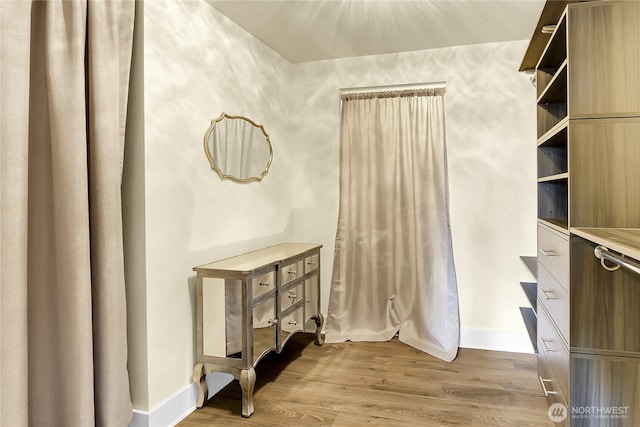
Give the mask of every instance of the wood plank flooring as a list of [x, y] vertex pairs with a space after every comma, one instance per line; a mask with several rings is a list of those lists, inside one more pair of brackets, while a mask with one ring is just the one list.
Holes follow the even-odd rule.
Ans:
[[241, 392], [238, 382], [234, 381], [209, 400], [205, 407], [192, 413], [177, 426], [184, 427], [221, 426], [333, 426], [337, 427], [388, 426], [461, 426], [512, 427], [553, 426], [547, 415], [548, 405], [537, 381], [535, 355], [461, 349], [455, 361], [447, 363], [405, 345], [396, 338], [389, 342], [373, 343], [350, 343], [313, 345], [313, 335], [299, 334], [293, 336], [281, 354], [271, 354], [261, 361], [256, 369], [257, 378], [254, 395], [255, 412], [249, 419], [241, 416]]

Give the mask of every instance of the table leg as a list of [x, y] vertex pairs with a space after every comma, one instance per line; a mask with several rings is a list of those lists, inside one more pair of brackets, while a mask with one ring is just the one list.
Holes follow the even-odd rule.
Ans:
[[323, 339], [321, 335], [322, 328], [324, 321], [324, 317], [322, 313], [318, 313], [317, 317], [313, 318], [316, 324], [316, 339], [315, 344], [320, 346], [324, 343]]
[[253, 414], [254, 410], [253, 403], [253, 394], [256, 377], [255, 371], [253, 367], [242, 370], [240, 374], [240, 380], [239, 380], [242, 391], [242, 417], [249, 417]]
[[208, 397], [208, 387], [206, 381], [206, 376], [204, 370], [204, 363], [197, 363], [194, 368], [193, 376], [193, 380], [198, 390], [198, 398], [195, 406], [199, 409], [203, 407]]

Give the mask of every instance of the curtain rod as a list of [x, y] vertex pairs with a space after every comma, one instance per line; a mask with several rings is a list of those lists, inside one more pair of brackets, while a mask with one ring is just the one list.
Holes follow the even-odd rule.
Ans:
[[407, 90], [418, 89], [431, 89], [446, 88], [446, 82], [434, 82], [430, 83], [425, 83], [403, 84], [394, 85], [378, 86], [359, 87], [349, 88], [340, 88], [340, 95], [350, 93], [354, 94], [359, 93], [375, 92], [392, 91]]
[[[640, 275], [640, 264], [628, 259], [624, 258], [624, 256], [619, 256], [610, 252], [605, 246], [599, 245], [594, 250], [594, 255], [601, 260], [601, 264], [605, 269], [610, 271], [614, 271], [620, 267], [623, 267], [635, 273]], [[610, 261], [617, 265], [616, 267], [609, 267], [604, 264], [605, 259]]]

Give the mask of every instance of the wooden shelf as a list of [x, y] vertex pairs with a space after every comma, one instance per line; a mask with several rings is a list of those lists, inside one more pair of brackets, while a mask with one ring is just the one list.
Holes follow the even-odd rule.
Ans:
[[640, 229], [603, 228], [572, 227], [570, 231], [574, 234], [599, 245], [602, 245], [621, 254], [635, 259], [640, 261]]
[[538, 178], [538, 182], [540, 183], [553, 182], [557, 181], [568, 180], [568, 173], [564, 172], [566, 173], [562, 173], [554, 175]]
[[559, 103], [537, 104], [537, 133], [539, 137], [545, 135], [569, 117], [568, 116], [567, 103], [565, 102], [557, 102]]
[[538, 145], [537, 154], [537, 173], [538, 178], [568, 173], [568, 132], [566, 127], [565, 127], [541, 144]]
[[541, 178], [538, 183], [538, 218], [544, 219], [557, 225], [564, 225], [565, 231], [567, 227], [569, 219], [569, 187], [567, 174], [560, 174], [549, 177]]
[[539, 147], [559, 147], [567, 145], [568, 130], [569, 118], [563, 120], [556, 126], [551, 130], [544, 135], [544, 137], [539, 139], [537, 145]]
[[569, 122], [569, 118], [565, 117], [552, 127], [546, 132], [538, 138], [538, 146], [542, 145], [547, 141], [553, 138], [560, 132], [567, 128]]
[[[565, 59], [560, 67], [555, 74], [544, 88], [538, 98], [538, 104], [555, 103], [567, 103], [567, 61]], [[540, 83], [539, 79], [537, 83]]]
[[547, 1], [543, 9], [519, 69], [519, 71], [534, 70], [551, 37], [551, 34], [542, 33], [542, 28], [547, 25], [556, 25], [562, 15], [567, 4], [573, 3], [576, 1]]
[[555, 28], [549, 39], [544, 51], [540, 57], [537, 66], [537, 70], [554, 69], [558, 69], [567, 57], [567, 26], [566, 13], [563, 11], [559, 19], [555, 24]]
[[528, 307], [519, 307], [520, 311], [532, 344], [535, 352], [537, 353], [537, 318], [536, 314], [532, 308]]
[[533, 282], [519, 282], [524, 292], [534, 311], [537, 312], [537, 283]]
[[537, 257], [535, 256], [520, 256], [521, 259], [532, 274], [537, 278]]
[[567, 37], [566, 14], [563, 14], [562, 18], [556, 27], [537, 65], [536, 77], [537, 81], [537, 93], [538, 97], [537, 120], [538, 136], [544, 135], [568, 117], [567, 98]]
[[[519, 309], [533, 343], [539, 332], [541, 345], [538, 360], [538, 371], [555, 392], [549, 398], [550, 403], [562, 402], [568, 407], [590, 407], [624, 396], [624, 405], [638, 403], [640, 394], [634, 382], [640, 367], [640, 345], [637, 328], [640, 323], [640, 278], [631, 271], [636, 269], [632, 259], [640, 261], [640, 169], [636, 166], [640, 145], [640, 100], [637, 77], [637, 59], [640, 46], [640, 2], [619, 0], [583, 2], [548, 0], [520, 69], [529, 69], [536, 58], [529, 55], [538, 54], [535, 68], [537, 124], [538, 247], [541, 252], [538, 283], [520, 283], [532, 307]], [[593, 253], [599, 244], [616, 253], [626, 257], [629, 268], [613, 273], [604, 269]], [[553, 34], [541, 35], [538, 31], [545, 25], [555, 25]], [[640, 425], [638, 414], [629, 414], [630, 425]]]
[[568, 120], [564, 120], [561, 126], [554, 128], [555, 133], [547, 135], [549, 136], [538, 144], [537, 155], [537, 173], [538, 178], [566, 173], [568, 172]]

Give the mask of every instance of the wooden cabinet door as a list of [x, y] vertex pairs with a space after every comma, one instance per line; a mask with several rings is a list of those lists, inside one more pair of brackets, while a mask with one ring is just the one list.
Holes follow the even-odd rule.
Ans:
[[601, 227], [634, 228], [640, 227], [640, 166], [640, 118], [628, 119], [586, 120], [573, 121], [569, 127], [569, 188], [570, 200], [569, 205], [570, 227]]
[[632, 357], [616, 357], [571, 353], [571, 408], [569, 414], [570, 426], [596, 426], [637, 427], [640, 423], [640, 410], [638, 402], [640, 402], [640, 358]]
[[599, 2], [570, 4], [568, 18], [568, 94], [569, 104], [568, 113], [570, 118], [599, 117], [626, 117], [640, 115], [640, 30], [640, 1]]
[[640, 355], [640, 309], [640, 277], [629, 270], [622, 268], [614, 272], [605, 270], [594, 255], [596, 244], [576, 236], [571, 236], [571, 308], [570, 341], [572, 348], [587, 349], [604, 352], [613, 352]]

